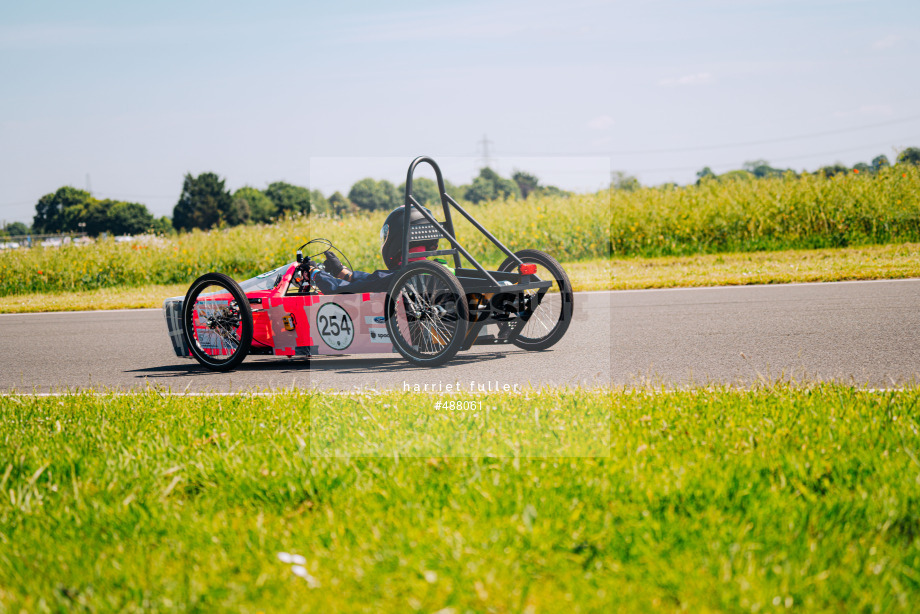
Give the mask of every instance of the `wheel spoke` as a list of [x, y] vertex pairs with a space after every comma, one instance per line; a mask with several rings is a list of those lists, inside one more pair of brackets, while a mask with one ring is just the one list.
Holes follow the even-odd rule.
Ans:
[[[567, 327], [568, 323], [563, 320], [568, 308], [567, 297], [571, 291], [563, 276], [557, 275], [550, 265], [537, 258], [521, 255], [522, 260], [528, 264], [537, 264], [536, 274], [532, 277], [532, 281], [551, 281], [550, 288], [543, 290], [528, 290], [525, 294], [530, 303], [531, 314], [526, 322], [512, 323], [513, 328], [521, 330], [515, 341], [529, 345], [535, 345], [547, 340], [556, 333], [560, 326]], [[501, 270], [508, 272], [517, 267], [516, 263], [506, 263]]]
[[183, 323], [190, 352], [199, 363], [212, 370], [226, 371], [240, 364], [248, 353], [252, 339], [252, 316], [245, 294], [231, 278], [217, 273], [209, 273], [195, 281], [185, 299], [183, 310]]
[[204, 288], [198, 295], [194, 305], [194, 311], [197, 315], [194, 339], [198, 347], [203, 353], [216, 359], [220, 357], [229, 361], [239, 349], [241, 342], [241, 333], [237, 331], [240, 326], [240, 317], [235, 307], [236, 303], [229, 300], [214, 298], [214, 295], [225, 294], [229, 292], [228, 288], [212, 285]]
[[[395, 309], [395, 313], [390, 314], [394, 345], [403, 352], [420, 358], [435, 359], [447, 352], [455, 353], [457, 349], [458, 318], [457, 290], [452, 287], [449, 278], [445, 278], [437, 271], [420, 270], [411, 272], [394, 286], [393, 294], [396, 298], [391, 309]], [[404, 314], [404, 323], [399, 323]], [[396, 321], [391, 320], [396, 315]]]

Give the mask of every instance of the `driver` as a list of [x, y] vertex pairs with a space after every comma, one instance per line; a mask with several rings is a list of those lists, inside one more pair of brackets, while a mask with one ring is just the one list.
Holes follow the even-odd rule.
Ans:
[[318, 268], [315, 262], [307, 258], [308, 275], [312, 284], [325, 294], [330, 294], [346, 292], [364, 292], [385, 291], [388, 286], [387, 278], [392, 275], [392, 271], [376, 271], [372, 273], [361, 271], [352, 271], [345, 267], [331, 250], [323, 252], [326, 257], [324, 265], [325, 270]]
[[[382, 292], [389, 289], [389, 276], [402, 265], [401, 247], [405, 210], [402, 206], [391, 211], [381, 229], [381, 256], [388, 270], [371, 273], [360, 271], [352, 271], [345, 267], [331, 250], [323, 252], [326, 257], [323, 271], [309, 257], [305, 260], [311, 284], [325, 294], [371, 292]], [[409, 253], [437, 250], [439, 238], [433, 226], [428, 223], [420, 212], [413, 209], [410, 213], [410, 227], [420, 235], [410, 241]], [[409, 263], [425, 258], [408, 258]]]

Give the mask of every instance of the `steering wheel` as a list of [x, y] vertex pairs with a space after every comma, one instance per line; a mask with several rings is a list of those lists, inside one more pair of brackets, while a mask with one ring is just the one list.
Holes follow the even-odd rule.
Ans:
[[[296, 282], [298, 274], [302, 274], [302, 281], [298, 282], [301, 292], [308, 292], [312, 289], [308, 268], [306, 263], [308, 259], [312, 260], [321, 255], [328, 250], [335, 250], [347, 264], [349, 270], [354, 270], [352, 264], [345, 254], [329, 240], [324, 238], [317, 238], [309, 241], [300, 246], [297, 250], [297, 261], [299, 265], [298, 269], [295, 273], [294, 280]], [[321, 249], [315, 253], [307, 255], [306, 259], [303, 255], [303, 249], [314, 244], [321, 246]], [[323, 264], [314, 260], [314, 268], [321, 270], [325, 270]]]

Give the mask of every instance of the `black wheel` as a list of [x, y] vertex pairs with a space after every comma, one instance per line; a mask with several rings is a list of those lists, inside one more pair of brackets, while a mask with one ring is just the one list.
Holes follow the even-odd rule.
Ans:
[[386, 327], [392, 343], [398, 352], [414, 365], [431, 367], [441, 365], [453, 357], [463, 344], [467, 333], [469, 315], [465, 292], [454, 275], [443, 266], [430, 260], [410, 264], [408, 268], [395, 274], [388, 293], [385, 306]]
[[218, 273], [208, 273], [195, 280], [188, 291], [183, 304], [183, 322], [187, 343], [198, 362], [209, 369], [217, 371], [228, 371], [238, 366], [250, 351], [253, 334], [253, 320], [251, 308], [247, 298], [240, 287], [231, 277]]
[[[512, 342], [522, 349], [535, 351], [549, 348], [563, 337], [571, 322], [574, 303], [574, 298], [571, 284], [561, 265], [551, 256], [538, 250], [524, 249], [514, 254], [524, 262], [537, 265], [536, 278], [542, 281], [553, 280], [553, 286], [547, 291], [538, 291], [534, 290], [526, 292], [527, 298], [534, 307], [534, 311], [528, 321], [524, 324], [520, 334]], [[507, 272], [517, 270], [518, 264], [509, 256], [499, 267], [499, 271]], [[521, 322], [513, 325], [519, 327]]]

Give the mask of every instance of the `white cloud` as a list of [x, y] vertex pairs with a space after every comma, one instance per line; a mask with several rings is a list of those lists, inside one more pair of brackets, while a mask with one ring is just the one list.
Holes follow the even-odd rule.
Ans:
[[873, 43], [873, 47], [876, 49], [885, 49], [890, 48], [894, 46], [899, 42], [901, 37], [895, 34], [891, 34]]
[[615, 122], [610, 116], [606, 115], [601, 115], [592, 119], [587, 123], [588, 127], [594, 130], [607, 130], [613, 126]]
[[711, 73], [705, 72], [681, 76], [683, 77], [660, 80], [658, 85], [667, 87], [676, 86], [698, 85], [712, 83], [714, 79]]

